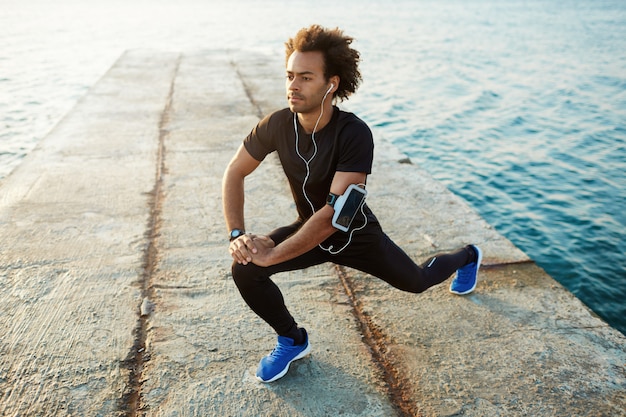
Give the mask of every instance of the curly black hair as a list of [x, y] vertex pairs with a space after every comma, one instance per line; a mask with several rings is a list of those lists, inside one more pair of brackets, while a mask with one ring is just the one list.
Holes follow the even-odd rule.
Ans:
[[318, 25], [311, 25], [310, 27], [299, 30], [295, 37], [291, 38], [285, 43], [286, 49], [286, 62], [294, 51], [306, 52], [318, 51], [323, 54], [325, 63], [324, 74], [327, 81], [331, 76], [338, 76], [340, 80], [339, 85], [333, 96], [338, 97], [342, 100], [346, 99], [356, 91], [362, 79], [358, 66], [360, 59], [360, 53], [349, 46], [353, 41], [352, 37], [344, 36], [343, 31], [338, 28], [328, 29]]

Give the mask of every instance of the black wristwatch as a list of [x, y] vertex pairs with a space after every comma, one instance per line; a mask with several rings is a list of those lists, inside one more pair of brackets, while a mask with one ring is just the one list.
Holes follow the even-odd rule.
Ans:
[[229, 236], [229, 240], [232, 241], [245, 234], [245, 231], [240, 229], [233, 229], [232, 231], [231, 229]]
[[329, 194], [327, 197], [326, 203], [332, 207], [334, 207], [336, 201], [339, 196], [335, 194], [331, 193], [329, 193]]

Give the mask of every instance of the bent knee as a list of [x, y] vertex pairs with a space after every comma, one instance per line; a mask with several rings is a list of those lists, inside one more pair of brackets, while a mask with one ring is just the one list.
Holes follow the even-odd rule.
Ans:
[[263, 273], [263, 268], [251, 263], [245, 265], [233, 262], [231, 269], [232, 276], [237, 286], [245, 285], [253, 282], [262, 280], [267, 279], [267, 274]]
[[245, 265], [240, 264], [235, 261], [234, 261], [231, 266], [231, 271], [233, 279], [236, 282], [243, 280], [245, 280], [245, 278], [248, 274], [247, 270]]

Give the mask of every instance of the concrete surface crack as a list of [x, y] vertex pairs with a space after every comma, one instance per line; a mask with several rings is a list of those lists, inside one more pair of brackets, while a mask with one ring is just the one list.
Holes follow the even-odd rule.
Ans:
[[350, 300], [354, 315], [357, 320], [364, 342], [367, 346], [372, 356], [373, 361], [378, 367], [386, 384], [387, 393], [392, 404], [398, 413], [398, 417], [410, 417], [421, 416], [419, 409], [411, 397], [408, 380], [395, 365], [396, 361], [391, 351], [387, 346], [387, 338], [383, 331], [377, 327], [363, 310], [362, 306], [355, 293], [353, 283], [346, 272], [344, 267], [337, 265], [336, 269], [345, 291]]
[[159, 132], [156, 167], [155, 184], [153, 189], [149, 194], [148, 205], [150, 209], [150, 214], [145, 235], [147, 242], [147, 246], [144, 252], [143, 269], [140, 279], [141, 293], [142, 297], [141, 304], [137, 309], [138, 320], [134, 333], [135, 341], [123, 365], [129, 372], [127, 389], [122, 398], [121, 409], [125, 416], [130, 417], [142, 416], [145, 410], [142, 409], [142, 396], [141, 391], [143, 380], [143, 372], [145, 363], [150, 360], [150, 354], [146, 349], [148, 322], [150, 315], [145, 312], [143, 306], [148, 305], [155, 306], [150, 300], [154, 300], [154, 288], [152, 284], [153, 275], [158, 265], [159, 252], [157, 244], [162, 220], [161, 211], [164, 198], [163, 183], [163, 176], [166, 171], [165, 158], [165, 141], [169, 134], [167, 127], [172, 109], [175, 82], [182, 57], [179, 55], [173, 71], [170, 87], [165, 106], [161, 114], [159, 125]]
[[232, 66], [241, 82], [247, 97], [256, 110], [257, 116], [259, 119], [263, 118], [264, 114], [262, 109], [260, 105], [256, 101], [252, 93], [252, 90], [250, 86], [246, 81], [237, 64], [235, 61], [231, 61], [231, 66]]

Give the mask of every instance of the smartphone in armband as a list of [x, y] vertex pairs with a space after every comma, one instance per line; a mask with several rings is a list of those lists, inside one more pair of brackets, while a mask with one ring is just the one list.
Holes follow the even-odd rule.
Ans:
[[351, 184], [346, 190], [344, 194], [338, 197], [334, 205], [334, 214], [332, 220], [332, 225], [336, 228], [342, 231], [347, 232], [353, 220], [363, 204], [367, 194], [367, 191], [355, 184]]

